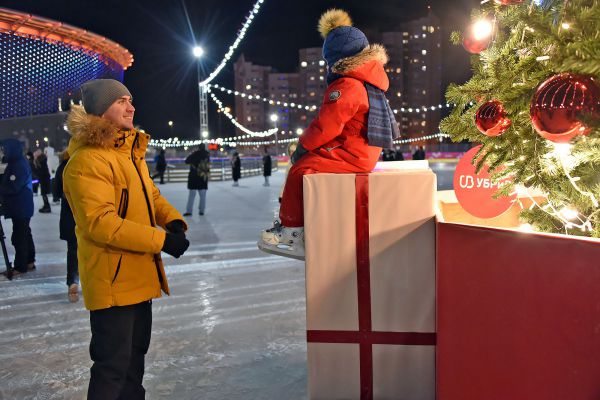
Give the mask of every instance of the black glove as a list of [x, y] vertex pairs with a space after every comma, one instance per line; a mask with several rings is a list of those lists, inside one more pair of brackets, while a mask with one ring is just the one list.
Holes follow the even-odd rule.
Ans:
[[184, 233], [186, 229], [186, 225], [183, 221], [178, 219], [179, 220], [174, 220], [166, 224], [165, 227], [169, 233]]
[[178, 258], [186, 251], [190, 244], [183, 232], [179, 233], [169, 233], [167, 232], [163, 246], [162, 251], [176, 258]]
[[292, 164], [295, 164], [301, 157], [307, 153], [308, 153], [308, 150], [307, 150], [299, 143], [296, 149], [292, 154], [290, 160]]

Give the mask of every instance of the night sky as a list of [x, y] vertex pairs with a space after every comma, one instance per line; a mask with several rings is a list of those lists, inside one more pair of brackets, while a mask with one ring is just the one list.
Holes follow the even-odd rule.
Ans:
[[[173, 134], [181, 138], [196, 138], [198, 130], [198, 94], [195, 61], [190, 51], [195, 41], [204, 48], [203, 69], [207, 75], [219, 64], [228, 48], [232, 44], [255, 0], [161, 0], [106, 0], [102, 1], [80, 0], [76, 1], [54, 0], [1, 0], [0, 6], [64, 22], [107, 37], [128, 49], [134, 56], [134, 63], [125, 73], [125, 83], [133, 94], [136, 111], [135, 121], [157, 138], [171, 136], [167, 121], [174, 120]], [[448, 35], [454, 30], [461, 30], [468, 23], [471, 9], [478, 5], [479, 0], [362, 0], [305, 0], [296, 2], [289, 0], [265, 0], [244, 39], [228, 65], [213, 82], [233, 88], [233, 63], [242, 52], [254, 64], [270, 65], [282, 72], [294, 72], [298, 65], [298, 48], [322, 46], [322, 40], [315, 29], [320, 13], [333, 6], [347, 10], [359, 29], [392, 30], [401, 22], [427, 15], [427, 4], [442, 21], [443, 37], [443, 74], [444, 84], [464, 81], [470, 77], [469, 56], [461, 47], [451, 46]], [[226, 136], [234, 131], [233, 126], [217, 113], [209, 98], [209, 116], [211, 137]], [[233, 98], [219, 94], [226, 105], [233, 106]], [[218, 118], [222, 118], [222, 132], [214, 135]], [[190, 20], [188, 25], [185, 8]]]

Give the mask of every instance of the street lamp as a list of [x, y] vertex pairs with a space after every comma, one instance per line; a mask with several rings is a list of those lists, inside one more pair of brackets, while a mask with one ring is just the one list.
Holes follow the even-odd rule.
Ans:
[[206, 91], [206, 87], [201, 84], [200, 60], [204, 53], [203, 48], [199, 46], [195, 46], [192, 51], [194, 56], [197, 60], [197, 76], [199, 92], [199, 131], [203, 137], [205, 130], [207, 133], [208, 127], [207, 99]]
[[278, 142], [278, 129], [277, 124], [278, 118], [277, 114], [274, 113], [270, 115], [270, 119], [273, 123], [275, 128], [275, 151], [276, 155], [279, 155]]

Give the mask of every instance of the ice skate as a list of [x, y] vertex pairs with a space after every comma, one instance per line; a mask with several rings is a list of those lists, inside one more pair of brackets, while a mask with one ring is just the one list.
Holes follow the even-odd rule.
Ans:
[[265, 252], [272, 254], [296, 259], [300, 260], [304, 260], [304, 227], [298, 227], [290, 228], [282, 226], [277, 220], [273, 227], [261, 232], [261, 237], [257, 244], [259, 249]]

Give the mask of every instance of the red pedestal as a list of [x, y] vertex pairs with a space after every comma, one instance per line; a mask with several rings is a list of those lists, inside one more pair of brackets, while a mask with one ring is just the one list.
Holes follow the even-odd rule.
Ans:
[[600, 399], [600, 241], [569, 238], [447, 223], [438, 223], [437, 236], [437, 399], [442, 400], [595, 400]]

